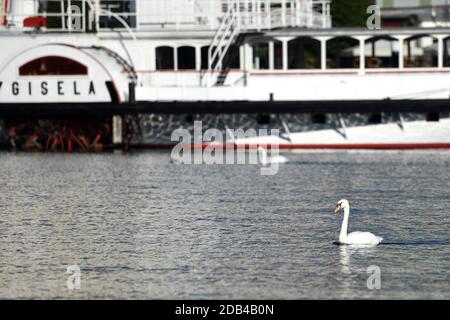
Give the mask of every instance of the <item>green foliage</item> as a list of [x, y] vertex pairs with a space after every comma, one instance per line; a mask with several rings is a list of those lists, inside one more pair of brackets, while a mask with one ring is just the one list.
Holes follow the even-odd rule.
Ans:
[[333, 27], [365, 27], [367, 19], [369, 16], [367, 13], [367, 8], [374, 3], [372, 0], [333, 0], [331, 7], [331, 12], [333, 19]]

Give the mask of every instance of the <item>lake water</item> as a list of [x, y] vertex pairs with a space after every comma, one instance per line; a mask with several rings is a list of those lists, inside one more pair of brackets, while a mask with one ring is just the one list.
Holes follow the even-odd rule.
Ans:
[[[228, 165], [200, 166], [170, 164], [168, 152], [86, 155], [0, 153], [0, 298], [181, 299], [348, 299], [360, 298], [389, 299], [450, 299], [450, 152], [412, 152], [331, 152], [286, 154], [290, 162], [282, 166], [276, 176], [261, 176], [259, 166]], [[350, 231], [369, 231], [384, 238], [385, 244], [372, 248], [354, 248], [332, 244], [338, 237], [342, 216], [333, 215], [334, 205], [342, 198], [349, 199], [351, 207]], [[67, 266], [78, 265], [81, 270], [81, 290], [67, 290]], [[380, 271], [381, 290], [368, 290], [369, 266], [378, 266]]]

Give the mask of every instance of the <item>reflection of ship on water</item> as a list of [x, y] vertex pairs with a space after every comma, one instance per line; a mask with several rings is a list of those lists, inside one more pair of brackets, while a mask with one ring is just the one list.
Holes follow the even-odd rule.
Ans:
[[[1, 0], [0, 37], [8, 42], [0, 55], [0, 138], [2, 145], [20, 144], [34, 148], [65, 150], [94, 150], [107, 145], [172, 146], [171, 133], [179, 127], [192, 128], [194, 120], [201, 120], [205, 129], [212, 128], [281, 129], [283, 134], [276, 142], [284, 148], [397, 148], [450, 148], [450, 88], [446, 84], [450, 79], [450, 31], [440, 27], [383, 28], [379, 30], [331, 28], [330, 0], [103, 0], [65, 1], [55, 0]], [[266, 138], [248, 138], [236, 143], [267, 143]], [[23, 137], [16, 137], [22, 127]], [[44, 136], [51, 137], [48, 144]]]

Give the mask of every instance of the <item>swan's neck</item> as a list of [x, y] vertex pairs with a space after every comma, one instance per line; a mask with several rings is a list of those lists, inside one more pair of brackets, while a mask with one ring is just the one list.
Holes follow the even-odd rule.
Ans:
[[348, 227], [348, 223], [350, 210], [348, 206], [344, 208], [344, 216], [343, 220], [339, 237], [339, 242], [344, 243], [345, 243], [347, 239]]

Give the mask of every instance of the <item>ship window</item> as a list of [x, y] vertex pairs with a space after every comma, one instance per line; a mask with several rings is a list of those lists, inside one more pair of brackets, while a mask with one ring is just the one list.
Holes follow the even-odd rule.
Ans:
[[269, 125], [271, 121], [271, 119], [270, 115], [266, 114], [258, 114], [256, 117], [257, 124], [260, 125]]
[[[222, 62], [223, 62], [223, 68], [226, 69], [239, 69], [240, 67], [240, 56], [239, 47], [231, 46], [230, 46]], [[201, 48], [201, 67], [203, 70], [207, 70], [209, 66], [209, 46], [206, 46]], [[217, 63], [218, 59], [218, 58], [214, 59]]]
[[311, 120], [313, 124], [326, 124], [327, 120], [327, 118], [326, 114], [312, 114], [311, 116]]
[[337, 37], [327, 41], [327, 68], [336, 69], [344, 69], [359, 68], [359, 41], [353, 38], [347, 37]]
[[224, 59], [225, 64], [226, 64], [225, 68], [228, 69], [240, 69], [240, 47], [236, 46], [230, 46], [226, 55]]
[[191, 114], [189, 114], [185, 116], [185, 122], [189, 123], [193, 123], [194, 121], [194, 116]]
[[406, 68], [437, 67], [437, 39], [430, 36], [416, 36], [406, 39], [404, 43], [404, 65]]
[[88, 70], [86, 66], [78, 62], [64, 57], [54, 56], [49, 56], [45, 57], [42, 57], [31, 61], [23, 65], [19, 69], [19, 76], [30, 76], [53, 75], [88, 75]]
[[320, 68], [321, 64], [321, 46], [320, 41], [309, 37], [299, 37], [288, 42], [288, 69], [316, 69]]
[[366, 40], [365, 45], [365, 62], [366, 68], [398, 68], [398, 40], [391, 37], [376, 37]]
[[379, 113], [370, 113], [368, 117], [368, 123], [371, 124], [381, 124], [382, 122], [382, 115]]
[[[100, 28], [116, 28], [121, 29], [125, 28], [123, 22], [125, 22], [128, 27], [132, 28], [136, 28], [137, 24], [136, 17], [136, 12], [137, 0], [100, 0], [100, 7], [107, 12], [110, 12], [114, 14], [103, 13], [100, 15], [99, 22]], [[120, 20], [115, 17], [120, 16]]]
[[427, 113], [426, 117], [426, 121], [431, 122], [439, 122], [440, 118], [440, 117], [439, 113]]
[[207, 70], [209, 67], [209, 46], [205, 46], [201, 48], [201, 67], [203, 70]]
[[156, 69], [159, 70], [174, 70], [174, 48], [166, 46], [164, 46], [156, 48]]
[[194, 47], [186, 46], [182, 46], [184, 47], [180, 47], [177, 49], [178, 55], [178, 69], [181, 70], [191, 70], [196, 69], [196, 54], [195, 49]]
[[260, 70], [269, 69], [269, 47], [268, 43], [264, 43], [260, 42], [262, 43], [257, 43], [252, 46], [253, 50], [253, 68], [256, 70]]
[[283, 43], [280, 41], [274, 41], [274, 69], [278, 70], [283, 69]]
[[443, 59], [445, 68], [446, 67], [450, 67], [450, 37], [445, 39], [444, 38], [443, 47], [443, 53], [444, 57]]

